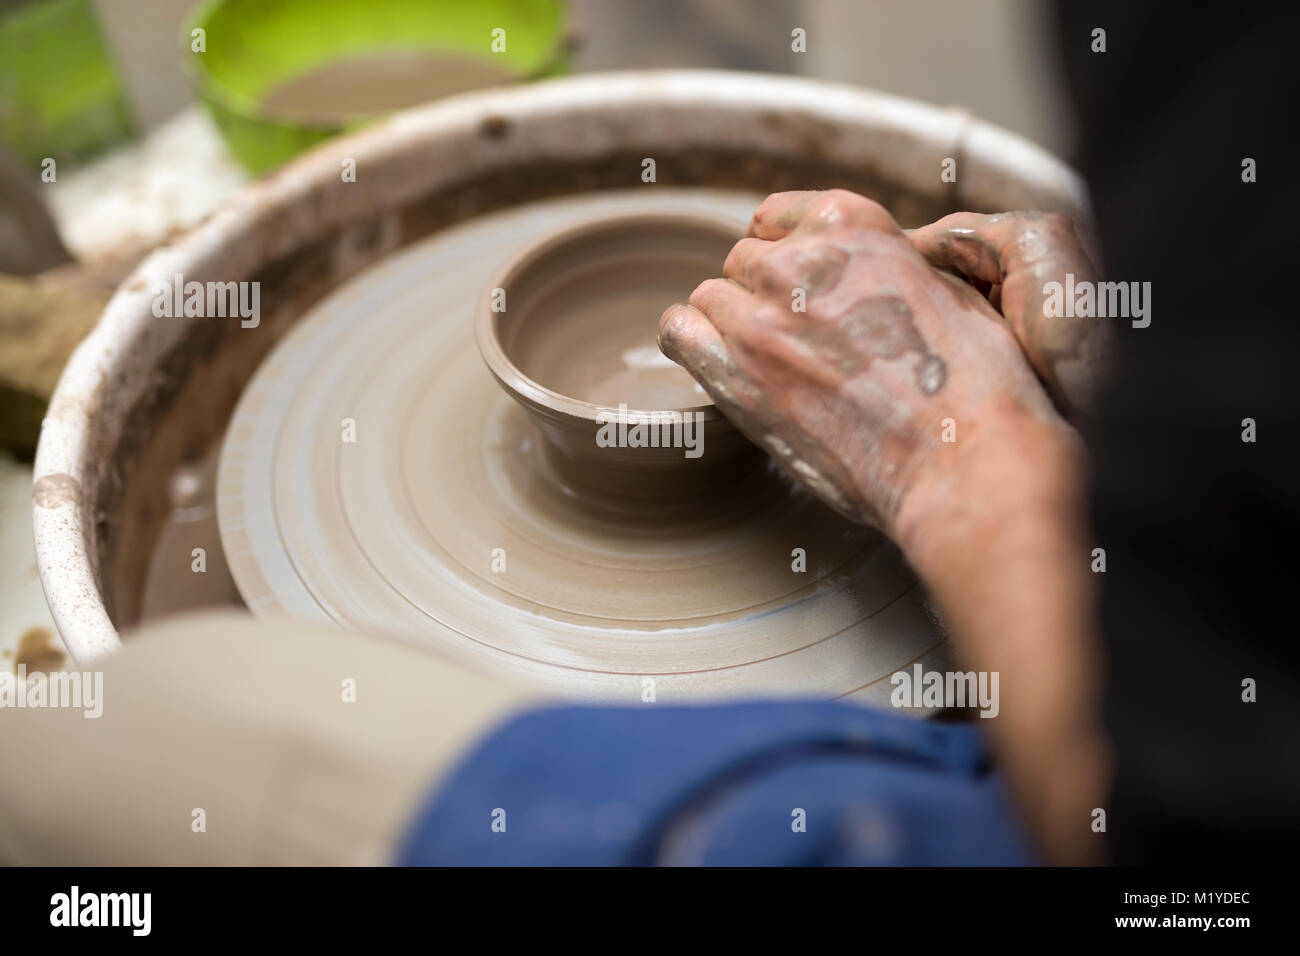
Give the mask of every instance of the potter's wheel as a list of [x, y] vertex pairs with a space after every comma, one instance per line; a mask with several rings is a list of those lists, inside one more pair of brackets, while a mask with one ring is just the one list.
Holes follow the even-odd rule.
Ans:
[[[746, 221], [760, 197], [747, 194], [649, 187], [523, 205], [452, 227], [383, 260], [317, 304], [267, 358], [242, 396], [223, 446], [218, 479], [219, 528], [233, 577], [250, 609], [261, 617], [323, 622], [420, 641], [447, 656], [569, 696], [639, 702], [652, 676], [657, 700], [760, 694], [800, 694], [888, 703], [890, 674], [916, 661], [943, 668], [944, 647], [923, 605], [923, 595], [895, 549], [876, 532], [849, 524], [811, 497], [791, 489], [775, 468], [758, 472], [732, 496], [655, 521], [619, 519], [616, 512], [561, 493], [539, 476], [538, 443], [527, 417], [488, 373], [474, 345], [473, 314], [480, 295], [508, 259], [543, 236], [597, 211], [710, 211]], [[806, 572], [791, 570], [796, 547], [806, 552]]]

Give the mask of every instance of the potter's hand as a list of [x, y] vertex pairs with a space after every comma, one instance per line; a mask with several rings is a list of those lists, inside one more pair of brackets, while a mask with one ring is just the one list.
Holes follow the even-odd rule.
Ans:
[[761, 203], [746, 237], [735, 246], [724, 265], [725, 278], [702, 282], [685, 305], [672, 305], [660, 318], [660, 348], [694, 375], [724, 413], [754, 441], [775, 456], [793, 476], [842, 513], [890, 531], [909, 488], [927, 472], [955, 469], [960, 452], [994, 438], [1008, 421], [1032, 419], [1051, 428], [1064, 428], [1006, 324], [983, 296], [967, 282], [933, 269], [879, 204], [847, 191], [777, 193]]
[[[775, 194], [759, 206], [748, 236], [731, 251], [722, 278], [702, 283], [685, 306], [672, 306], [660, 320], [660, 346], [695, 376], [729, 418], [780, 459], [796, 477], [846, 514], [879, 523], [901, 548], [944, 613], [953, 645], [976, 669], [1001, 674], [1000, 711], [989, 730], [1024, 816], [1047, 858], [1055, 862], [1093, 862], [1100, 848], [1088, 824], [1090, 809], [1104, 801], [1106, 752], [1096, 716], [1096, 656], [1078, 438], [1060, 418], [1025, 356], [1037, 355], [1054, 375], [1066, 368], [1053, 337], [1044, 337], [1024, 305], [1005, 321], [973, 284], [933, 267], [879, 205], [847, 192]], [[998, 257], [999, 270], [978, 273], [1004, 286], [1003, 297], [1029, 293], [1036, 257]], [[948, 243], [950, 262], [970, 263]], [[1011, 331], [1017, 321], [1027, 334], [1019, 344]]]
[[914, 245], [933, 266], [958, 272], [978, 287], [1003, 314], [1029, 360], [1059, 406], [1069, 414], [1087, 411], [1104, 365], [1111, 338], [1110, 322], [1104, 319], [1048, 316], [1045, 312], [1046, 283], [1065, 283], [1068, 273], [1077, 281], [1097, 281], [1097, 272], [1082, 228], [1067, 216], [1035, 212], [1011, 212], [994, 215], [958, 212], [909, 233]]

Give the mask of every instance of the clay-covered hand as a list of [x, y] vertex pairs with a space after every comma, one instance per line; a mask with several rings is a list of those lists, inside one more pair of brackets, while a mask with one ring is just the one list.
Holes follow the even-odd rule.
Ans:
[[1109, 320], [1047, 315], [1047, 283], [1065, 283], [1067, 274], [1073, 274], [1075, 282], [1097, 282], [1098, 274], [1083, 228], [1064, 215], [1038, 212], [1011, 212], [992, 215], [958, 212], [909, 233], [915, 247], [937, 268], [953, 270], [972, 282], [1001, 312], [1052, 397], [1067, 414], [1087, 412], [1104, 369], [1112, 335]]
[[959, 483], [963, 453], [998, 443], [1010, 423], [1029, 420], [1066, 430], [1004, 320], [970, 283], [931, 267], [883, 207], [857, 194], [834, 191], [773, 194], [757, 208], [748, 235], [735, 246], [724, 264], [724, 277], [703, 282], [685, 304], [672, 305], [660, 318], [659, 343], [664, 352], [692, 373], [724, 413], [756, 443], [771, 453], [794, 477], [843, 514], [890, 530], [906, 495], [923, 476]]

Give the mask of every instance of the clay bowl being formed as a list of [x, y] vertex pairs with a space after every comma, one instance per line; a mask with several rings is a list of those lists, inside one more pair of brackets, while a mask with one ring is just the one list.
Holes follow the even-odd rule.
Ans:
[[[634, 190], [651, 202], [664, 189], [742, 191], [751, 210], [763, 195], [779, 190], [843, 187], [880, 201], [904, 227], [915, 227], [957, 210], [1041, 209], [1087, 218], [1085, 192], [1073, 171], [1039, 147], [964, 114], [855, 88], [799, 78], [703, 71], [655, 71], [585, 76], [455, 97], [393, 117], [353, 137], [332, 141], [248, 189], [195, 230], [153, 253], [122, 286], [68, 364], [48, 410], [36, 458], [33, 512], [38, 566], [54, 620], [76, 663], [84, 666], [120, 647], [121, 634], [159, 615], [149, 585], [159, 567], [176, 565], [193, 582], [214, 582], [237, 596], [216, 531], [199, 541], [189, 529], [164, 551], [174, 521], [178, 472], [212, 462], [233, 437], [232, 415], [265, 358], [347, 286], [430, 242], [499, 213], [521, 210], [511, 228], [527, 224], [534, 203], [585, 196], [603, 206], [603, 190]], [[806, 594], [860, 623], [856, 644], [814, 643], [774, 614], [678, 631], [573, 631], [546, 671], [576, 686], [618, 669], [630, 693], [657, 664], [661, 691], [676, 681], [680, 697], [768, 690], [879, 701], [880, 676], [933, 652], [940, 640], [883, 541], [853, 583], [828, 562], [820, 587], [791, 578], [786, 546], [786, 605]], [[262, 317], [256, 328], [218, 319], [156, 318], [154, 288], [178, 274], [188, 281], [259, 282]], [[519, 412], [487, 376], [467, 334], [464, 350], [443, 359], [443, 376], [460, 374]], [[336, 416], [329, 421], [334, 449], [359, 448], [349, 467], [373, 468], [364, 446], [339, 446]], [[217, 487], [208, 482], [188, 508], [215, 510]], [[173, 588], [173, 611], [212, 602]], [[417, 284], [430, 274], [424, 263], [412, 261], [409, 280], [390, 270], [381, 274]], [[207, 573], [189, 575], [196, 547], [207, 548]], [[961, 160], [957, 182], [940, 179], [947, 157]], [[658, 184], [641, 182], [644, 158], [656, 159]], [[411, 302], [410, 328], [419, 333], [421, 313], [428, 299]], [[489, 668], [526, 660], [493, 651]], [[354, 162], [357, 181], [341, 183], [339, 169]], [[468, 616], [482, 605], [476, 591], [463, 602]], [[726, 445], [707, 436], [705, 461]], [[480, 632], [517, 634], [484, 621]], [[519, 535], [532, 535], [536, 523], [520, 522]], [[473, 290], [476, 299], [491, 278], [485, 273]], [[773, 562], [761, 565], [776, 579], [781, 568]], [[519, 638], [523, 655], [537, 647]], [[696, 671], [677, 676], [684, 660]]]
[[699, 282], [720, 275], [727, 253], [744, 232], [744, 224], [716, 216], [665, 213], [653, 215], [604, 214], [549, 236], [517, 256], [484, 294], [475, 318], [476, 343], [489, 369], [508, 394], [527, 410], [540, 436], [549, 477], [596, 508], [659, 517], [707, 506], [708, 498], [739, 481], [765, 458], [719, 411], [691, 376], [664, 356], [656, 344], [658, 317], [670, 303], [684, 301]]

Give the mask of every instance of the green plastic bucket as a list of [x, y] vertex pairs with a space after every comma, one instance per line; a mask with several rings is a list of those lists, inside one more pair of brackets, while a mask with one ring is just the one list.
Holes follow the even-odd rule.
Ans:
[[331, 65], [377, 57], [428, 54], [480, 59], [525, 81], [568, 71], [567, 11], [560, 0], [251, 0], [211, 0], [196, 9], [185, 26], [182, 39], [187, 66], [200, 99], [205, 103], [233, 153], [251, 172], [262, 173], [330, 137], [385, 116], [383, 109], [359, 110], [325, 120], [265, 105], [268, 95], [290, 81]]

